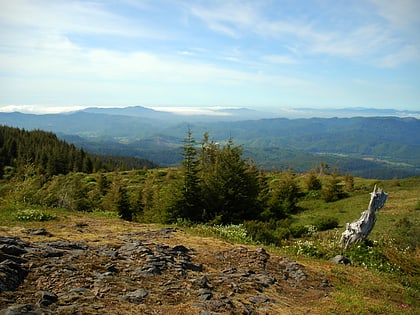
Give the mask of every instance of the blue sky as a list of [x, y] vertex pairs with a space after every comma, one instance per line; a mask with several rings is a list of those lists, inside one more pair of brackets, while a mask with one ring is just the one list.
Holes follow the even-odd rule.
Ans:
[[193, 1], [129, 0], [112, 1], [32, 0], [0, 0], [0, 111], [21, 110], [39, 112], [49, 112], [93, 106], [203, 107], [229, 106], [271, 110], [302, 107], [325, 108], [362, 107], [420, 110], [420, 5], [419, 0], [356, 0], [348, 1], [326, 0]]

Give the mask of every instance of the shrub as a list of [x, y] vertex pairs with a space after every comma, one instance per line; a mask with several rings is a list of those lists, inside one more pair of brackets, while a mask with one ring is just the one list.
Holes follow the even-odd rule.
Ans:
[[321, 196], [321, 194], [319, 190], [310, 190], [306, 193], [305, 198], [306, 200], [317, 199], [319, 199]]
[[323, 257], [323, 253], [321, 252], [319, 247], [314, 241], [310, 240], [306, 240], [302, 241], [303, 240], [298, 240], [295, 245], [295, 248], [296, 254], [311, 257], [319, 258]]
[[316, 220], [314, 224], [314, 225], [318, 231], [325, 231], [331, 229], [333, 229], [338, 227], [339, 223], [338, 219], [334, 217], [321, 217], [317, 219]]
[[245, 221], [244, 226], [249, 236], [255, 241], [263, 244], [270, 245], [272, 244], [277, 245], [281, 245], [281, 241], [288, 238], [290, 234], [289, 228], [282, 226], [281, 222], [279, 223], [275, 221], [264, 222], [260, 221]]
[[380, 271], [385, 272], [396, 272], [399, 268], [395, 264], [391, 263], [389, 259], [384, 255], [383, 250], [384, 244], [376, 242], [372, 242], [368, 240], [365, 240], [357, 245], [355, 244], [348, 249], [345, 256], [349, 257], [352, 262], [355, 266], [360, 266], [364, 267], [368, 269]]
[[242, 224], [236, 225], [230, 224], [232, 225], [217, 225], [199, 224], [192, 227], [190, 229], [199, 235], [204, 236], [212, 236], [216, 237], [235, 243], [248, 244], [253, 243], [251, 239], [248, 235], [247, 231]]
[[20, 221], [47, 221], [56, 219], [56, 216], [53, 215], [37, 209], [27, 209], [23, 210], [19, 210], [16, 214], [16, 219]]
[[299, 238], [308, 234], [309, 230], [308, 226], [298, 225], [292, 225], [290, 228], [290, 232], [293, 237], [295, 238]]

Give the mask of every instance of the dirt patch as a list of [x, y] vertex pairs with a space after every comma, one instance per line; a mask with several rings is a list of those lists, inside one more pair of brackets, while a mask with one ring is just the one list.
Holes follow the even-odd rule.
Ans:
[[[270, 254], [263, 248], [234, 245], [210, 238], [192, 237], [177, 229], [135, 224], [116, 221], [119, 227], [101, 224], [100, 219], [58, 226], [49, 225], [42, 230], [21, 229], [3, 238], [3, 245], [15, 239], [17, 249], [13, 254], [1, 253], [15, 257], [14, 266], [23, 271], [10, 288], [4, 287], [0, 295], [0, 308], [4, 314], [23, 314], [30, 312], [34, 314], [245, 314], [288, 314], [317, 313], [314, 305], [328, 299], [332, 287], [329, 280], [322, 275], [288, 258]], [[7, 262], [9, 257], [3, 256], [2, 260]]]

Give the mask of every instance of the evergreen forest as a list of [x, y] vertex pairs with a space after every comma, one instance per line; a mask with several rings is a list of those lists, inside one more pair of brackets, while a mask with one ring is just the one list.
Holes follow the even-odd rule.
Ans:
[[37, 175], [49, 177], [60, 174], [66, 174], [73, 172], [94, 173], [100, 170], [111, 171], [117, 169], [123, 170], [127, 169], [147, 167], [151, 168], [157, 166], [148, 160], [125, 157], [102, 156], [92, 155], [63, 140], [58, 139], [54, 133], [40, 130], [27, 131], [23, 129], [13, 128], [5, 126], [0, 126], [0, 177], [8, 178], [16, 174], [23, 174], [28, 166], [32, 165], [33, 170]]

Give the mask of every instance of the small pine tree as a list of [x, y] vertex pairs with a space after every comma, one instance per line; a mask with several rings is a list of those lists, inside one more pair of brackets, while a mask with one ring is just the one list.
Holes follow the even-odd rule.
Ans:
[[135, 221], [138, 221], [142, 219], [144, 214], [144, 207], [145, 207], [143, 199], [143, 193], [141, 189], [138, 193], [138, 194], [133, 207], [132, 212]]
[[347, 173], [346, 173], [344, 177], [344, 181], [345, 191], [348, 192], [352, 192], [354, 189], [354, 178], [351, 174]]
[[305, 182], [305, 186], [308, 191], [319, 190], [323, 189], [322, 188], [322, 183], [314, 172], [310, 172], [306, 178]]
[[183, 155], [184, 159], [182, 163], [183, 167], [183, 177], [184, 181], [182, 189], [182, 195], [181, 199], [177, 201], [177, 206], [179, 209], [181, 217], [194, 221], [198, 221], [202, 220], [200, 195], [201, 195], [199, 184], [199, 179], [198, 175], [199, 169], [199, 161], [197, 157], [198, 153], [196, 148], [196, 144], [195, 140], [192, 136], [191, 130], [188, 130], [187, 138], [184, 139]]
[[119, 196], [117, 204], [118, 215], [123, 219], [127, 221], [132, 221], [132, 213], [130, 203], [128, 196], [127, 191], [124, 187], [120, 186], [119, 189]]
[[343, 186], [340, 182], [339, 177], [338, 179], [338, 174], [334, 171], [326, 182], [321, 192], [321, 196], [324, 201], [329, 202], [333, 202], [338, 200], [344, 197], [345, 195], [343, 191]]
[[295, 214], [298, 210], [297, 203], [301, 194], [300, 189], [295, 179], [295, 175], [290, 170], [283, 173], [280, 179], [272, 182], [270, 186], [269, 199], [266, 208], [261, 215], [264, 220], [278, 220], [286, 218], [290, 214]]

